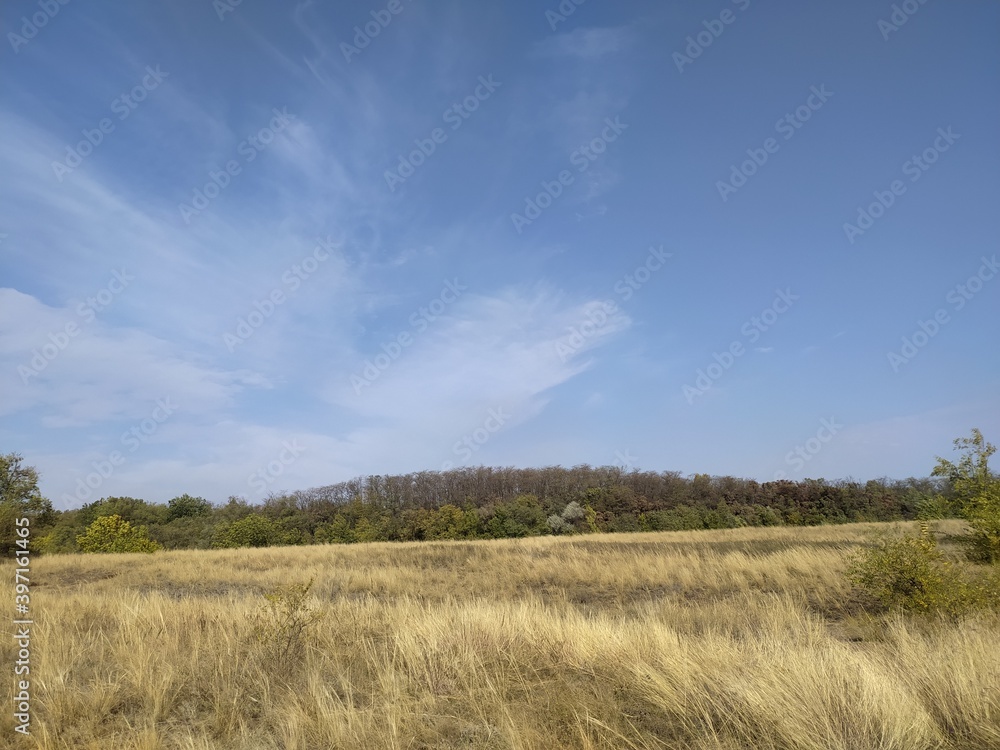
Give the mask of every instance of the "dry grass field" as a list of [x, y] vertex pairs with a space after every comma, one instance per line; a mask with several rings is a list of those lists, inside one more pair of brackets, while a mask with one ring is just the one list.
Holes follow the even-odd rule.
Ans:
[[[19, 742], [9, 710], [0, 717], [0, 745], [46, 748], [326, 749], [607, 749], [916, 750], [935, 748], [982, 750], [1000, 747], [1000, 620], [985, 614], [957, 622], [864, 615], [843, 576], [848, 557], [877, 525], [862, 525], [533, 538], [524, 540], [324, 546], [124, 555], [49, 556], [32, 560], [33, 735]], [[283, 620], [281, 600], [270, 609], [264, 593], [314, 580], [301, 609]], [[13, 664], [15, 649], [8, 637], [0, 648], [5, 664]]]

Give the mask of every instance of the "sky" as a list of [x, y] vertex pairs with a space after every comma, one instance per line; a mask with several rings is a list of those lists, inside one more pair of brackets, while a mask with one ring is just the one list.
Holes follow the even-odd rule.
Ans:
[[578, 0], [487, 3], [430, 0], [283, 3], [225, 0], [131, 3], [12, 0], [4, 5], [0, 101], [0, 452], [21, 452], [57, 509], [122, 494], [160, 503], [185, 492], [218, 502], [331, 484], [357, 476], [476, 466], [616, 465], [630, 469], [796, 480], [925, 476], [973, 426], [1000, 440], [1000, 293], [998, 185], [1000, 170], [1000, 6], [995, 2], [679, 2]]

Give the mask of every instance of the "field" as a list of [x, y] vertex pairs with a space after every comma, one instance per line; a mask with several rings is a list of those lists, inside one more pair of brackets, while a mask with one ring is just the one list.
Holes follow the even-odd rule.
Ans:
[[[631, 748], [858, 750], [984, 749], [1000, 747], [1000, 621], [992, 614], [955, 622], [865, 614], [843, 575], [849, 556], [877, 526], [858, 524], [802, 528], [748, 528], [722, 531], [594, 535], [476, 542], [394, 543], [158, 553], [154, 555], [70, 555], [35, 558], [32, 566], [32, 736], [15, 744], [37, 748], [350, 749], [486, 748], [528, 750]], [[263, 594], [312, 580], [314, 585], [297, 607], [294, 592], [269, 602]], [[0, 719], [1, 747], [16, 736], [7, 710]], [[16, 660], [10, 637], [0, 647], [5, 665]]]

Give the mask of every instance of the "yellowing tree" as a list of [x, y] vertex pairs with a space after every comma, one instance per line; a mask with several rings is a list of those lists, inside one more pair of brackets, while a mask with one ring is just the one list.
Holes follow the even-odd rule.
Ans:
[[118, 515], [101, 516], [87, 527], [85, 534], [78, 536], [77, 541], [82, 551], [88, 553], [131, 553], [135, 552], [150, 553], [161, 549], [161, 545], [149, 538], [146, 526], [134, 527]]

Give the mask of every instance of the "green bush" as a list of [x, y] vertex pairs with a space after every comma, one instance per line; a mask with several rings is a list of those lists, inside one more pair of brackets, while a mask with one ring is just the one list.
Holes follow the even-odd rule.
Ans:
[[81, 552], [77, 540], [80, 530], [79, 526], [59, 523], [37, 539], [38, 550], [46, 554], [67, 553]]
[[518, 496], [511, 501], [498, 504], [495, 508], [492, 516], [484, 525], [485, 536], [493, 538], [504, 538], [533, 536], [545, 534], [550, 532], [545, 511], [539, 502], [536, 496], [528, 494]]
[[566, 505], [561, 514], [552, 514], [547, 519], [547, 523], [553, 534], [571, 534], [583, 529], [581, 523], [584, 522], [588, 515], [586, 510], [576, 501], [572, 501]]
[[967, 503], [965, 514], [971, 528], [971, 533], [968, 541], [970, 558], [976, 562], [995, 563], [1000, 562], [1000, 483], [995, 482]]
[[149, 503], [144, 500], [130, 497], [106, 497], [83, 506], [79, 512], [80, 521], [85, 525], [89, 525], [98, 518], [108, 516], [117, 515], [134, 526], [144, 525], [149, 526], [157, 525], [166, 521], [167, 508], [161, 505]]
[[767, 527], [784, 525], [784, 520], [780, 512], [772, 507], [755, 504], [747, 512], [747, 522], [753, 526], [762, 526]]
[[419, 509], [413, 517], [416, 531], [420, 538], [427, 540], [440, 540], [473, 539], [477, 537], [480, 523], [478, 515], [474, 508], [468, 508], [464, 510], [452, 504], [445, 504], [436, 509]]
[[942, 495], [932, 495], [924, 497], [917, 501], [917, 519], [922, 520], [939, 520], [956, 516], [956, 510], [951, 502], [947, 498]]
[[212, 523], [210, 516], [204, 515], [179, 516], [167, 523], [150, 527], [150, 536], [166, 549], [189, 549], [193, 548], [204, 549], [210, 546], [215, 528]]
[[380, 525], [371, 521], [367, 517], [363, 517], [358, 520], [353, 529], [353, 533], [356, 541], [360, 543], [385, 541]]
[[996, 452], [996, 447], [985, 440], [980, 430], [973, 428], [970, 438], [959, 438], [954, 441], [955, 449], [962, 453], [959, 461], [955, 463], [939, 457], [931, 475], [946, 477], [950, 483], [962, 516], [968, 520], [972, 530], [968, 543], [971, 557], [975, 562], [1000, 563], [1000, 479], [991, 472], [988, 461]]
[[342, 514], [338, 513], [331, 522], [318, 526], [314, 533], [314, 540], [318, 543], [353, 543], [357, 541], [348, 519]]
[[681, 505], [669, 510], [653, 511], [644, 514], [641, 518], [643, 525], [643, 530], [656, 531], [674, 531], [704, 529], [705, 527], [703, 514], [696, 508], [685, 505]]
[[298, 540], [293, 533], [288, 531], [281, 522], [256, 513], [251, 514], [232, 522], [221, 524], [215, 531], [212, 541], [213, 548], [264, 547], [278, 545], [295, 544]]
[[927, 522], [921, 522], [919, 536], [879, 537], [874, 549], [863, 551], [852, 559], [847, 573], [851, 582], [881, 608], [916, 613], [958, 616], [989, 605], [993, 598], [990, 587], [973, 576], [970, 571], [947, 560], [939, 549]]
[[705, 529], [714, 529], [735, 528], [747, 525], [745, 520], [733, 514], [729, 508], [725, 503], [721, 503], [716, 509], [708, 510], [703, 513], [703, 521]]
[[85, 533], [77, 537], [77, 542], [81, 550], [86, 553], [151, 553], [160, 549], [160, 545], [148, 537], [148, 529], [144, 526], [135, 527], [118, 515], [100, 516], [88, 526]]
[[605, 522], [604, 524], [606, 531], [613, 533], [626, 532], [636, 532], [642, 530], [640, 520], [636, 515], [629, 513], [605, 513]]

